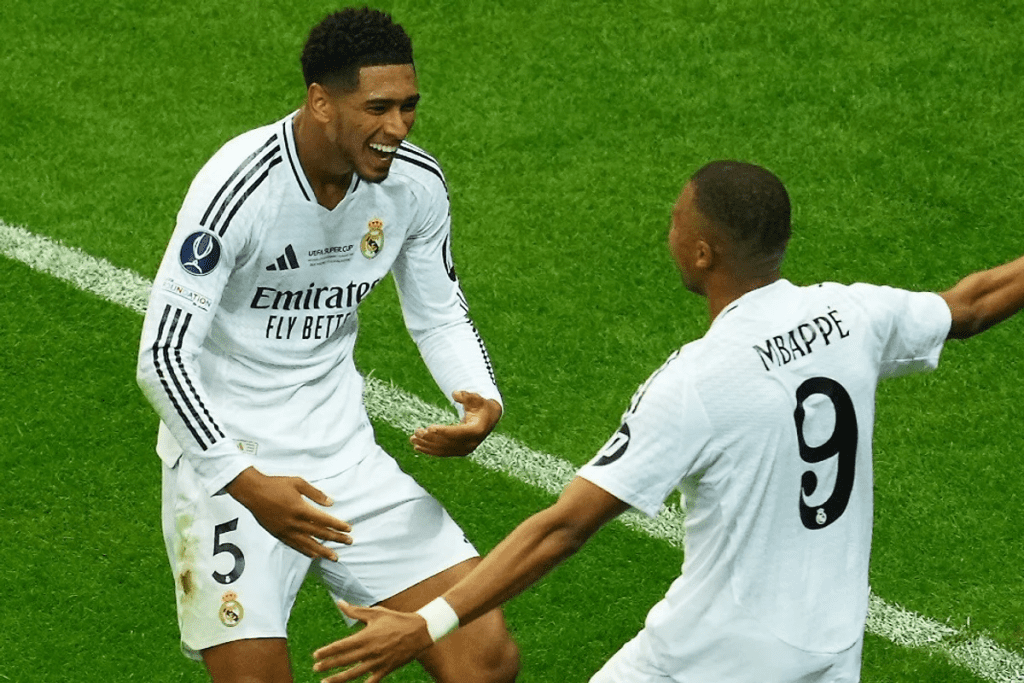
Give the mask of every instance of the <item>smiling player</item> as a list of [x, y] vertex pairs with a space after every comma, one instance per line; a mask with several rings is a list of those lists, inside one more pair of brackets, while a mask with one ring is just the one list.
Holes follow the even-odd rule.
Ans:
[[669, 247], [687, 289], [705, 297], [712, 322], [706, 335], [675, 352], [636, 393], [617, 433], [567, 487], [555, 504], [524, 521], [466, 578], [416, 614], [344, 605], [346, 615], [368, 622], [365, 630], [317, 650], [315, 671], [352, 666], [323, 680], [342, 683], [372, 672], [367, 682], [376, 682], [449, 633], [515, 596], [582, 547], [599, 528], [632, 506], [653, 517], [671, 491], [681, 489], [685, 504], [685, 561], [681, 575], [649, 613], [644, 628], [593, 676], [592, 683], [752, 682], [773, 683], [854, 683], [859, 680], [869, 592], [868, 577], [872, 524], [872, 443], [875, 392], [879, 379], [934, 369], [946, 338], [968, 338], [1024, 308], [1024, 258], [969, 276], [941, 295], [862, 284], [796, 286], [781, 277], [780, 270], [790, 235], [790, 201], [783, 184], [769, 170], [751, 164], [719, 160], [699, 169], [684, 187], [672, 213]]
[[[143, 329], [138, 366], [138, 381], [161, 418], [157, 450], [163, 462], [163, 529], [174, 579], [183, 651], [204, 662], [214, 681], [291, 681], [285, 626], [297, 592], [309, 570], [320, 576], [336, 599], [408, 610], [420, 608], [471, 570], [480, 558], [444, 509], [377, 446], [362, 400], [363, 382], [352, 361], [359, 304], [389, 272], [395, 276], [406, 324], [438, 385], [464, 415], [461, 424], [420, 428], [410, 439], [416, 451], [439, 456], [463, 456], [475, 449], [501, 418], [501, 399], [484, 346], [470, 319], [451, 259], [449, 203], [444, 175], [435, 158], [406, 141], [420, 100], [411, 43], [403, 29], [382, 12], [366, 9], [336, 12], [312, 29], [301, 58], [308, 93], [302, 108], [279, 121], [232, 139], [203, 167], [189, 189], [155, 281]], [[517, 673], [519, 656], [496, 609], [459, 637], [423, 653], [421, 664], [439, 681], [511, 681]]]

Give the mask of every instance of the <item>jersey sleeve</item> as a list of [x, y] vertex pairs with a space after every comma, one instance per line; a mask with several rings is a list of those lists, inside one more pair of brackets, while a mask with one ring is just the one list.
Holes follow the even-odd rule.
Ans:
[[952, 316], [947, 304], [938, 294], [927, 292], [913, 292], [894, 288], [860, 284], [850, 287], [865, 296], [876, 313], [873, 319], [877, 321], [876, 329], [881, 338], [882, 348], [879, 377], [887, 378], [934, 370], [938, 364], [941, 352], [952, 323]]
[[418, 197], [414, 225], [393, 267], [393, 271], [402, 307], [405, 323], [436, 383], [450, 402], [454, 391], [469, 391], [501, 403], [502, 399], [495, 380], [492, 363], [481, 336], [468, 315], [469, 308], [457, 277], [452, 257], [449, 201], [443, 185], [439, 181], [436, 188]]
[[707, 466], [709, 454], [706, 447], [711, 439], [711, 427], [703, 405], [678, 355], [674, 355], [639, 388], [623, 416], [621, 426], [590, 462], [579, 470], [578, 476], [588, 480], [624, 502], [652, 517], [656, 516], [668, 495], [687, 477], [697, 474]]
[[[154, 281], [143, 326], [137, 365], [138, 383], [183, 455], [192, 463], [212, 495], [250, 465], [222, 429], [217, 406], [212, 403], [201, 379], [199, 354], [210, 330], [226, 283], [245, 246], [245, 215], [235, 216], [230, 231], [222, 232], [212, 229], [217, 201], [226, 187], [211, 170], [212, 162], [197, 175], [178, 214], [175, 228]], [[162, 429], [157, 451], [166, 464], [172, 467], [180, 455]]]

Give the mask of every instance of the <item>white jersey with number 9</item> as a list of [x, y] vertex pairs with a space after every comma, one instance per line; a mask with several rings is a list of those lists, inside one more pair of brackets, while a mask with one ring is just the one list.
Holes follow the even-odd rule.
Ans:
[[622, 427], [580, 475], [645, 513], [654, 515], [674, 488], [682, 490], [686, 512], [685, 560], [682, 574], [649, 614], [645, 631], [658, 665], [670, 675], [698, 676], [684, 680], [797, 680], [822, 667], [822, 654], [850, 652], [861, 645], [868, 604], [868, 573], [872, 524], [872, 442], [875, 390], [880, 378], [935, 368], [952, 320], [947, 305], [938, 295], [864, 285], [824, 284], [802, 288], [782, 280], [744, 295], [720, 313], [705, 336], [679, 350], [640, 388], [623, 418]]

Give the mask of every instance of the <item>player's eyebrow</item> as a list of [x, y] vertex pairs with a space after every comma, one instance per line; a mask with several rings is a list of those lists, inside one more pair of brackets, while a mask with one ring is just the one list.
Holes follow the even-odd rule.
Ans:
[[420, 100], [422, 95], [418, 94], [409, 97], [403, 100], [399, 100], [392, 98], [380, 97], [368, 99], [366, 102], [367, 105], [391, 105], [395, 104], [406, 105], [416, 105]]

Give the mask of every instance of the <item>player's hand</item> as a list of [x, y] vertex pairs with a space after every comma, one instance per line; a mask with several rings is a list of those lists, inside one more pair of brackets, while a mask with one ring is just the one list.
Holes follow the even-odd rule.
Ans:
[[342, 601], [337, 603], [344, 614], [367, 624], [366, 628], [355, 634], [334, 642], [314, 652], [314, 671], [320, 673], [347, 666], [351, 668], [323, 679], [323, 683], [341, 683], [354, 680], [368, 673], [373, 674], [367, 679], [367, 683], [376, 683], [386, 676], [419, 656], [433, 644], [424, 619], [416, 613], [397, 612], [380, 607], [367, 608], [354, 606]]
[[452, 398], [464, 407], [464, 417], [460, 423], [453, 425], [432, 425], [428, 427], [417, 429], [411, 437], [410, 442], [416, 451], [429, 455], [444, 457], [463, 456], [470, 454], [490, 433], [502, 415], [501, 405], [493, 399], [485, 399], [476, 393], [461, 391], [455, 391]]
[[334, 561], [338, 559], [336, 553], [318, 540], [352, 544], [352, 538], [346, 533], [352, 530], [350, 525], [315, 507], [309, 501], [326, 508], [334, 504], [327, 495], [300, 477], [267, 476], [250, 467], [237, 476], [226, 488], [227, 492], [250, 510], [260, 525], [277, 538], [294, 549], [312, 558], [321, 557]]

